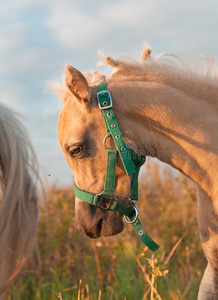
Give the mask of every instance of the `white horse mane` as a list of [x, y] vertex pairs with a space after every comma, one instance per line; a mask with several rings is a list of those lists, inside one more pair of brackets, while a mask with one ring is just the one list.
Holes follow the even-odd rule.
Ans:
[[38, 167], [36, 157], [30, 141], [26, 131], [19, 121], [16, 114], [0, 104], [0, 126], [1, 130], [0, 139], [0, 189], [2, 192], [0, 195], [0, 283], [0, 299], [4, 299], [4, 292], [21, 270], [29, 256], [35, 245], [38, 220], [37, 182], [38, 178]]

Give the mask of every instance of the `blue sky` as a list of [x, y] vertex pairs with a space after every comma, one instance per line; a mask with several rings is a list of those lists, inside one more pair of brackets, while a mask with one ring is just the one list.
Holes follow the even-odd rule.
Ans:
[[194, 0], [190, 1], [156, 0], [149, 1], [129, 0], [92, 1], [58, 0], [11, 0], [0, 3], [0, 101], [22, 114], [25, 117], [22, 121], [28, 130], [34, 145], [39, 161], [43, 181], [52, 184], [56, 183], [66, 185], [71, 183], [73, 178], [64, 158], [57, 140], [56, 132], [58, 116], [61, 109], [61, 102], [52, 94], [43, 92], [46, 88], [46, 81], [60, 81], [66, 62], [82, 71], [90, 71], [96, 68], [95, 64], [98, 60], [97, 50], [104, 50], [106, 55], [116, 55], [123, 54], [138, 57], [145, 41], [152, 47], [153, 54], [168, 53], [182, 54], [187, 53], [195, 54], [202, 53], [208, 53], [218, 59], [218, 2], [214, 0]]

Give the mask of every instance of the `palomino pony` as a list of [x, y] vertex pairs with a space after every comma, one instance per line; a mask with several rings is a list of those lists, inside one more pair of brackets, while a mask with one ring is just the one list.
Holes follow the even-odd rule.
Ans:
[[36, 235], [38, 220], [38, 211], [36, 185], [36, 181], [38, 177], [37, 164], [36, 158], [28, 136], [23, 127], [13, 112], [0, 104], [0, 184], [2, 193], [0, 195], [0, 206], [1, 210], [0, 215], [0, 299], [4, 299], [4, 292], [21, 270], [24, 265], [36, 242]]
[[[196, 64], [192, 69], [183, 58], [175, 56], [161, 56], [156, 59], [150, 57], [150, 49], [146, 48], [143, 52], [140, 62], [129, 60], [115, 60], [111, 58], [103, 58], [104, 62], [114, 68], [113, 73], [107, 78], [102, 74], [95, 71], [92, 76], [87, 74], [82, 74], [77, 70], [67, 65], [65, 83], [66, 87], [59, 86], [53, 87], [63, 100], [63, 105], [58, 124], [58, 137], [67, 161], [74, 174], [77, 189], [84, 190], [86, 195], [99, 194], [104, 190], [104, 185], [107, 169], [107, 147], [114, 147], [114, 139], [109, 139], [103, 144], [106, 133], [103, 114], [98, 105], [96, 88], [100, 82], [104, 82], [113, 99], [113, 111], [122, 134], [126, 143], [130, 142], [132, 149], [141, 157], [151, 153], [160, 160], [172, 166], [189, 177], [196, 183], [198, 196], [198, 208], [197, 217], [203, 249], [208, 262], [200, 287], [198, 299], [218, 299], [218, 163], [218, 80], [211, 67], [210, 61], [206, 59], [207, 69], [205, 73], [200, 70], [196, 70]], [[104, 236], [115, 235], [123, 230], [123, 223], [122, 216], [113, 211], [101, 209], [87, 203], [76, 197], [76, 224], [82, 232], [93, 238]], [[128, 206], [131, 193], [131, 186], [132, 176], [127, 175], [119, 155], [118, 154], [116, 166], [115, 186], [114, 195], [121, 204]]]

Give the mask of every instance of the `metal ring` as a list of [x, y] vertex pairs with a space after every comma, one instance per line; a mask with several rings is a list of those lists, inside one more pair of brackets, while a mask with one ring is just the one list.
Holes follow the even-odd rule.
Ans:
[[111, 137], [112, 136], [108, 136], [106, 135], [103, 141], [103, 143], [106, 149], [109, 150], [107, 149], [112, 149], [114, 148], [107, 147], [106, 142], [107, 138]]
[[135, 210], [135, 214], [136, 214], [134, 219], [131, 221], [131, 220], [127, 218], [129, 217], [125, 215], [124, 218], [127, 223], [131, 224], [135, 222], [138, 218], [139, 213], [139, 209], [138, 209], [137, 205], [134, 204], [133, 207]]

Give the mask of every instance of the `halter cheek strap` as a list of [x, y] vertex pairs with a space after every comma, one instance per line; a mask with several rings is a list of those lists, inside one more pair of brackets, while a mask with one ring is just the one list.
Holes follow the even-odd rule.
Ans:
[[[134, 230], [143, 243], [150, 249], [154, 251], [158, 249], [159, 245], [155, 243], [143, 228], [138, 218], [139, 210], [136, 204], [138, 197], [138, 178], [140, 167], [145, 163], [145, 159], [136, 154], [132, 149], [128, 148], [121, 133], [112, 108], [113, 105], [111, 96], [104, 82], [97, 86], [97, 95], [99, 107], [103, 114], [107, 134], [104, 140], [104, 144], [107, 150], [107, 168], [104, 189], [100, 194], [93, 194], [80, 189], [75, 184], [74, 189], [76, 197], [92, 205], [94, 205], [101, 209], [114, 211], [120, 214], [124, 215], [126, 222], [132, 224]], [[133, 175], [132, 181], [130, 201], [129, 202], [129, 207], [118, 202], [114, 195], [115, 183], [116, 163], [118, 153], [122, 161], [125, 171], [127, 175]], [[116, 148], [108, 148], [106, 145], [106, 139], [111, 136], [116, 144]]]

